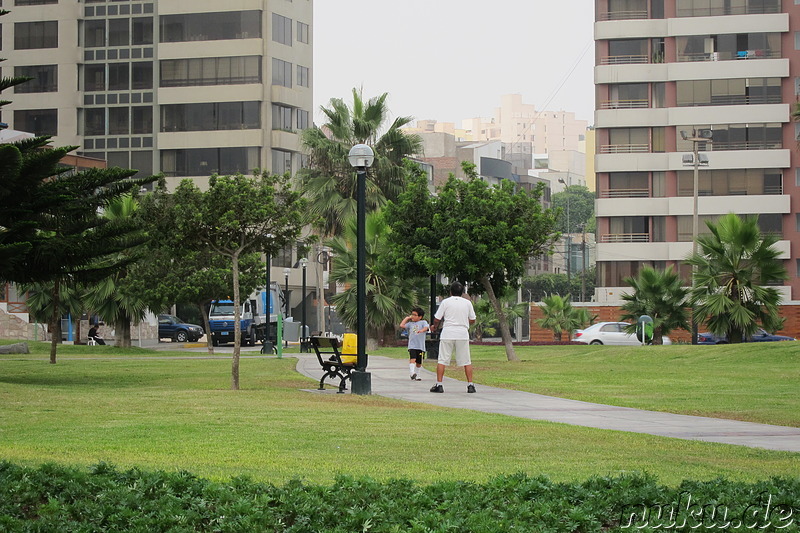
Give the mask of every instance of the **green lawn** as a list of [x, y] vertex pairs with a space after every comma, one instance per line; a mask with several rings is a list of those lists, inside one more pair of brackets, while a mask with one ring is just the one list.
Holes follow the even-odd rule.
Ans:
[[[202, 476], [223, 480], [238, 474], [276, 483], [298, 477], [314, 482], [330, 482], [336, 474], [368, 475], [378, 479], [409, 478], [425, 483], [440, 480], [480, 480], [520, 471], [532, 475], [544, 474], [555, 480], [579, 480], [595, 475], [613, 475], [633, 471], [649, 472], [670, 485], [684, 479], [706, 480], [720, 476], [751, 481], [777, 475], [800, 476], [800, 455], [584, 428], [402, 402], [377, 396], [325, 395], [299, 390], [316, 388], [314, 382], [295, 373], [293, 359], [242, 359], [242, 391], [231, 392], [229, 359], [141, 358], [141, 352], [91, 347], [64, 347], [57, 366], [46, 363], [46, 353], [0, 356], [0, 458], [27, 465], [51, 461], [82, 466], [104, 461], [123, 467], [140, 466], [147, 469], [188, 470]], [[628, 361], [665, 358], [658, 350], [630, 356], [592, 348], [573, 353], [527, 348], [519, 354], [527, 361], [516, 366], [502, 362], [502, 349], [475, 347], [478, 383], [501, 382], [516, 386], [511, 377], [517, 374], [539, 392], [555, 393], [560, 382], [570, 383], [563, 391], [589, 390], [600, 399], [609, 380], [596, 375], [600, 368], [616, 368], [616, 356]], [[404, 356], [399, 348], [379, 351], [378, 355]], [[711, 401], [715, 392], [705, 387], [705, 400]], [[638, 382], [629, 376], [616, 387]], [[761, 394], [751, 390], [748, 400]]]

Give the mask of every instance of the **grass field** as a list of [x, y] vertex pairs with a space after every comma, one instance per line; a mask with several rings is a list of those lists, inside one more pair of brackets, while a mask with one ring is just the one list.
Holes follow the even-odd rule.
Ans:
[[[507, 473], [545, 474], [555, 480], [575, 480], [634, 471], [649, 472], [668, 485], [684, 479], [708, 480], [721, 476], [750, 481], [778, 475], [800, 476], [800, 454], [786, 453], [585, 428], [407, 403], [374, 396], [320, 395], [300, 390], [315, 388], [314, 382], [295, 373], [293, 359], [242, 359], [242, 391], [230, 391], [230, 361], [186, 354], [73, 346], [60, 347], [58, 365], [46, 363], [46, 347], [33, 344], [34, 354], [0, 356], [0, 458], [31, 466], [48, 461], [85, 466], [104, 461], [123, 467], [189, 471], [218, 480], [241, 474], [276, 483], [295, 478], [328, 483], [337, 474], [366, 475], [379, 479], [406, 478], [426, 482], [461, 479], [479, 481]], [[766, 397], [772, 393], [791, 406], [794, 399], [780, 386], [784, 380], [797, 383], [798, 355], [758, 350], [763, 360], [777, 360], [771, 365], [741, 353], [706, 347], [710, 352], [666, 351], [681, 346], [635, 350], [570, 346], [520, 348], [521, 364], [506, 364], [500, 347], [474, 347], [477, 382], [616, 404], [653, 403], [664, 410], [683, 405], [686, 409], [753, 412], [753, 418], [791, 419], [789, 407], [771, 409]], [[376, 354], [405, 357], [403, 348], [383, 349]], [[725, 395], [714, 389], [727, 382]], [[661, 382], [663, 391], [650, 390]]]

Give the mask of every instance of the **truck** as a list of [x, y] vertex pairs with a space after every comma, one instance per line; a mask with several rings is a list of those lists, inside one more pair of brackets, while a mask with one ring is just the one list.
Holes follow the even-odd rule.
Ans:
[[[277, 282], [272, 282], [269, 291], [262, 289], [256, 290], [246, 299], [242, 301], [240, 319], [242, 344], [254, 345], [258, 341], [266, 341], [266, 323], [270, 323], [269, 334], [271, 340], [275, 338], [279, 313], [286, 320], [284, 295]], [[222, 343], [234, 342], [234, 302], [230, 299], [213, 300], [209, 310], [209, 325], [212, 344], [216, 346]]]

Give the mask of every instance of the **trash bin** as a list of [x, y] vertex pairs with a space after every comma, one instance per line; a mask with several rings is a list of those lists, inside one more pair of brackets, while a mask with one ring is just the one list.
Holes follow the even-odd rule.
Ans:
[[437, 334], [435, 337], [433, 336], [425, 341], [426, 359], [431, 360], [438, 360], [439, 350], [439, 345], [440, 341]]
[[357, 334], [351, 333], [344, 333], [343, 338], [342, 347], [340, 356], [343, 363], [350, 363], [354, 364], [357, 363], [357, 355], [358, 351]]

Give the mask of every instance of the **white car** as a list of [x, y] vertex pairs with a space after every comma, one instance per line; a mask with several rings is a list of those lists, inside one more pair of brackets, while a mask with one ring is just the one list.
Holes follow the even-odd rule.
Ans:
[[[576, 330], [571, 340], [594, 345], [641, 345], [635, 334], [626, 333], [626, 328], [631, 324], [624, 322], [601, 322], [592, 325], [583, 330]], [[668, 337], [663, 336], [663, 345], [673, 344]]]

